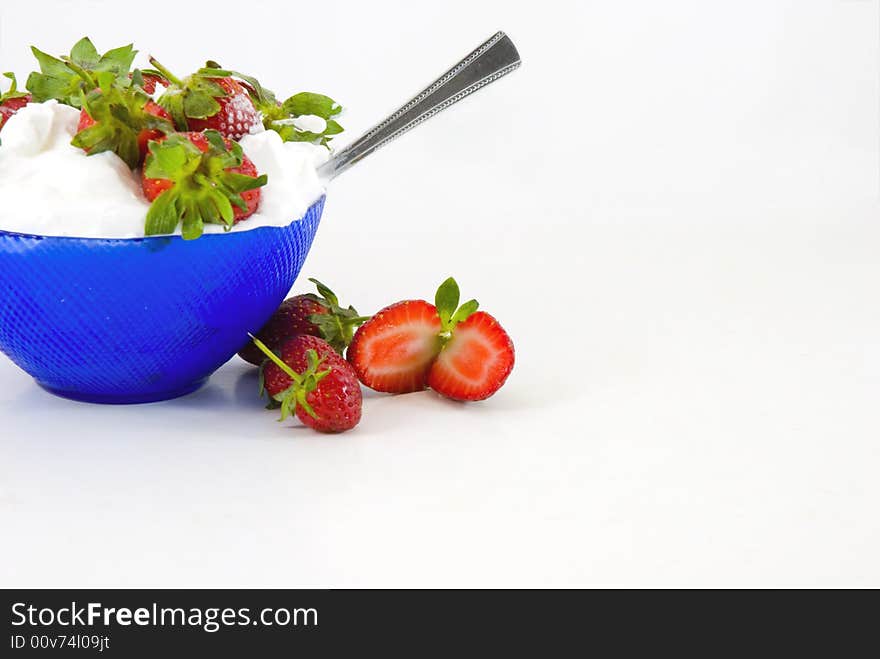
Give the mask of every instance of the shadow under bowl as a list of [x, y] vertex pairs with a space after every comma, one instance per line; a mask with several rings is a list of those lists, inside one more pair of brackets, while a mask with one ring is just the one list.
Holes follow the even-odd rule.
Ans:
[[259, 330], [286, 296], [299, 273], [317, 231], [324, 204], [323, 196], [298, 220], [285, 227], [266, 227], [224, 234], [207, 234], [191, 242], [175, 236], [128, 239], [104, 239], [40, 236], [0, 231], [0, 349], [45, 389], [56, 395], [88, 402], [128, 404], [165, 400], [193, 392], [249, 341], [248, 333]]

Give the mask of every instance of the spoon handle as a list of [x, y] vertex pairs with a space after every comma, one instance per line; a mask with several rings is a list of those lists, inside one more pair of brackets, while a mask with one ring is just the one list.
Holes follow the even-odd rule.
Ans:
[[504, 32], [498, 32], [416, 96], [348, 146], [337, 153], [319, 169], [320, 176], [328, 182], [365, 157], [419, 124], [517, 68], [522, 63], [514, 45]]

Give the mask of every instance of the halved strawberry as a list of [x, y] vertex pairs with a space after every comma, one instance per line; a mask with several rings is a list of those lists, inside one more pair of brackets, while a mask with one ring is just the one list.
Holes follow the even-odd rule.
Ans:
[[11, 85], [8, 91], [0, 94], [0, 130], [8, 119], [19, 110], [30, 102], [32, 96], [25, 92], [18, 92], [15, 74], [6, 72], [2, 75], [11, 80]]
[[460, 294], [458, 284], [450, 276], [437, 290], [434, 305], [422, 300], [404, 301], [383, 309], [357, 331], [347, 353], [362, 383], [376, 390], [391, 393], [403, 393], [421, 390], [428, 386], [444, 396], [458, 400], [481, 400], [494, 394], [502, 385], [512, 370], [514, 359], [513, 344], [498, 322], [487, 313], [477, 311], [479, 305], [476, 300], [470, 300], [459, 306]]
[[181, 222], [184, 239], [194, 239], [202, 235], [204, 223], [224, 224], [227, 229], [256, 212], [260, 198], [260, 187], [266, 184], [267, 176], [259, 174], [253, 163], [244, 154], [239, 144], [222, 137], [217, 131], [176, 133], [149, 143], [149, 150], [142, 173], [142, 184], [145, 195], [152, 203], [146, 217], [145, 236], [172, 233]]
[[448, 398], [464, 401], [482, 400], [492, 395], [504, 384], [514, 365], [514, 348], [511, 339], [495, 318], [485, 312], [477, 311], [455, 326], [436, 359], [431, 366], [427, 376], [427, 383], [430, 388]]
[[357, 330], [347, 352], [347, 357], [362, 383], [375, 390], [390, 393], [407, 393], [425, 389], [428, 368], [441, 349], [440, 335], [443, 328], [436, 307], [423, 300], [407, 300], [389, 306], [381, 310]]
[[215, 75], [208, 69], [203, 69], [182, 80], [175, 76], [154, 59], [150, 58], [151, 65], [171, 84], [159, 99], [159, 104], [169, 111], [179, 129], [189, 131], [217, 130], [225, 137], [236, 141], [248, 134], [253, 127], [260, 124], [260, 118], [248, 90], [233, 77]]

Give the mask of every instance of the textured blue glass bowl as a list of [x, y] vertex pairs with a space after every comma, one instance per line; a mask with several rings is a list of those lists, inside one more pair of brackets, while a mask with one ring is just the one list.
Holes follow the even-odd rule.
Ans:
[[248, 333], [258, 330], [286, 296], [299, 273], [317, 230], [324, 204], [323, 196], [298, 220], [285, 227], [267, 227], [225, 234], [209, 234], [190, 242], [177, 236], [136, 239], [104, 239], [37, 236], [0, 231], [0, 349], [44, 388], [57, 395], [90, 402], [111, 403], [141, 403], [175, 398], [197, 389], [218, 368], [248, 342]]

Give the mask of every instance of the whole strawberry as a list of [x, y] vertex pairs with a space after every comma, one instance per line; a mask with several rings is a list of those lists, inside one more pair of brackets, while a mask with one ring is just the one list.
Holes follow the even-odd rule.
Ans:
[[237, 141], [250, 132], [254, 126], [260, 125], [260, 118], [247, 88], [231, 76], [220, 75], [209, 69], [203, 69], [181, 80], [151, 57], [150, 62], [170, 84], [157, 102], [170, 113], [179, 130], [193, 131], [216, 130], [226, 138]]
[[[369, 318], [359, 316], [353, 307], [340, 308], [337, 296], [326, 286], [314, 278], [308, 280], [316, 285], [319, 294], [300, 294], [287, 299], [283, 302], [269, 320], [255, 335], [271, 349], [275, 349], [294, 336], [302, 334], [322, 337], [341, 355], [350, 342], [355, 328]], [[258, 366], [265, 360], [264, 353], [251, 341], [238, 354], [244, 360]]]
[[358, 329], [348, 350], [347, 356], [361, 381], [370, 388], [389, 393], [405, 393], [422, 390], [428, 385], [441, 395], [455, 400], [472, 401], [485, 399], [497, 392], [507, 379], [514, 365], [514, 348], [510, 338], [497, 321], [487, 313], [478, 311], [477, 300], [470, 300], [459, 307], [459, 288], [454, 279], [448, 278], [438, 289], [434, 305], [422, 300], [410, 300], [397, 303], [383, 309]]
[[3, 76], [11, 80], [11, 85], [9, 91], [0, 94], [0, 131], [5, 124], [7, 120], [19, 110], [30, 102], [32, 96], [25, 92], [19, 92], [17, 89], [17, 83], [14, 73], [3, 73]]
[[142, 185], [145, 196], [152, 202], [146, 217], [145, 236], [172, 233], [181, 222], [184, 239], [194, 239], [202, 235], [205, 223], [221, 224], [230, 229], [234, 224], [251, 216], [257, 209], [260, 198], [260, 187], [266, 184], [267, 176], [259, 174], [253, 163], [246, 157], [238, 144], [221, 136], [217, 131], [210, 130], [203, 132], [175, 133], [149, 143], [149, 150], [142, 173]]
[[261, 369], [261, 390], [266, 392], [272, 400], [280, 404], [282, 421], [293, 413], [306, 425], [320, 432], [337, 433], [354, 428], [360, 420], [362, 408], [362, 395], [357, 377], [351, 367], [328, 343], [317, 337], [301, 334], [285, 342], [279, 354], [275, 354], [258, 339], [253, 340], [269, 359]]
[[71, 143], [91, 154], [107, 151], [113, 151], [133, 169], [139, 166], [146, 158], [148, 141], [159, 139], [174, 130], [170, 114], [151, 99], [143, 89], [127, 80], [124, 84], [103, 78], [101, 85], [84, 96], [77, 132]]

